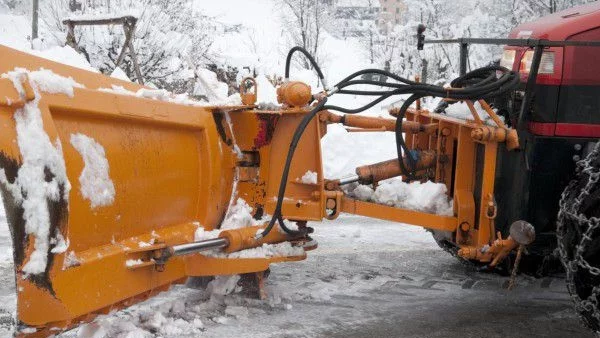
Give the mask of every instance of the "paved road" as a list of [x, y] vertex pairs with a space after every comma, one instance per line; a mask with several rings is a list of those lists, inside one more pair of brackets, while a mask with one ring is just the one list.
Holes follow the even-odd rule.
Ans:
[[[583, 327], [573, 310], [563, 279], [559, 276], [537, 279], [524, 276], [519, 276], [517, 288], [510, 291], [506, 290], [507, 278], [493, 274], [482, 274], [463, 264], [438, 248], [427, 233], [389, 223], [353, 217], [344, 217], [336, 223], [317, 230], [317, 236], [324, 244], [306, 261], [295, 264], [278, 265], [273, 268], [269, 284], [276, 294], [296, 294], [291, 298], [292, 309], [285, 312], [270, 311], [243, 322], [245, 335], [260, 337], [462, 337], [596, 337]], [[241, 332], [230, 327], [222, 326], [204, 332], [213, 337]]]
[[[395, 255], [377, 254], [370, 257], [380, 259], [383, 267], [391, 267], [390, 280], [375, 288], [368, 288], [347, 294], [343, 289], [326, 301], [311, 299], [293, 302], [293, 310], [285, 314], [274, 314], [263, 319], [274, 325], [272, 337], [281, 336], [282, 331], [288, 331], [284, 336], [335, 337], [539, 337], [595, 337], [582, 327], [572, 308], [571, 300], [566, 292], [563, 280], [559, 278], [534, 279], [520, 278], [518, 287], [512, 291], [504, 290], [506, 278], [493, 275], [482, 275], [458, 264], [444, 252], [436, 251], [411, 251]], [[364, 261], [363, 257], [357, 256], [329, 257], [330, 261], [309, 260], [296, 268], [311, 274], [319, 274], [318, 265], [338, 264], [340, 270], [353, 271], [355, 275], [365, 279], [374, 278], [373, 272], [378, 270], [377, 260]], [[283, 267], [272, 270], [276, 283], [292, 277], [286, 277]], [[253, 333], [260, 328], [251, 326], [244, 329]], [[416, 265], [404, 263], [418, 261]]]

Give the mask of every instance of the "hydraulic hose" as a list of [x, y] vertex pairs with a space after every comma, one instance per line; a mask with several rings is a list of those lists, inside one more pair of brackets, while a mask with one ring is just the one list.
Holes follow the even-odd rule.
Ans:
[[261, 238], [267, 235], [271, 231], [274, 226], [276, 221], [278, 221], [282, 230], [291, 235], [300, 235], [299, 231], [292, 230], [286, 227], [283, 221], [281, 211], [291, 164], [296, 148], [304, 131], [310, 122], [316, 115], [319, 111], [323, 110], [324, 105], [327, 101], [327, 97], [323, 97], [312, 109], [308, 114], [304, 116], [294, 133], [289, 148], [281, 178], [279, 188], [276, 205], [273, 215], [268, 225], [263, 232], [256, 237]]
[[[446, 98], [459, 101], [466, 100], [477, 100], [487, 97], [493, 97], [504, 94], [518, 86], [520, 80], [518, 74], [503, 67], [493, 65], [474, 70], [453, 80], [450, 88], [415, 82], [386, 71], [377, 69], [364, 69], [351, 74], [335, 85], [334, 90], [325, 94], [329, 96], [336, 94], [347, 95], [373, 96], [374, 100], [358, 108], [347, 108], [334, 105], [326, 105], [327, 97], [323, 97], [300, 122], [293, 135], [286, 159], [279, 187], [276, 206], [271, 220], [263, 232], [257, 235], [257, 239], [266, 236], [278, 221], [281, 228], [290, 235], [301, 235], [300, 231], [292, 230], [286, 227], [283, 221], [282, 206], [291, 164], [298, 143], [305, 129], [318, 112], [324, 110], [333, 110], [348, 114], [358, 114], [393, 96], [410, 94], [411, 95], [402, 105], [397, 116], [395, 131], [397, 153], [400, 167], [405, 175], [410, 179], [415, 179], [415, 169], [416, 160], [406, 145], [402, 133], [402, 125], [407, 109], [418, 99], [428, 96]], [[285, 75], [288, 79], [292, 55], [298, 51], [302, 52], [312, 64], [320, 78], [324, 80], [320, 67], [316, 63], [313, 57], [303, 47], [293, 47], [288, 54], [285, 67]], [[362, 79], [356, 80], [359, 76], [366, 74], [377, 74], [387, 76], [398, 83]], [[357, 85], [365, 85], [383, 87], [389, 90], [357, 90], [348, 88]], [[408, 169], [402, 160], [403, 152], [407, 156]], [[497, 72], [502, 73], [498, 78]]]
[[299, 46], [291, 48], [287, 55], [286, 59], [285, 68], [285, 80], [289, 79], [290, 73], [291, 61], [293, 56], [295, 52], [300, 52], [305, 55], [305, 56], [309, 61], [314, 68], [324, 86], [327, 87], [324, 76], [319, 66], [312, 55], [304, 48]]

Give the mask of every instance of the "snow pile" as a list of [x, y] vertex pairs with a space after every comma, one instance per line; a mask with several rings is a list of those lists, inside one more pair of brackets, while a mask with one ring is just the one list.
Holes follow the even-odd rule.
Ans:
[[79, 133], [77, 134], [72, 134], [70, 142], [73, 146], [80, 154], [84, 162], [84, 167], [79, 177], [80, 187], [80, 191], [83, 197], [89, 200], [92, 208], [111, 205], [114, 201], [115, 195], [115, 190], [114, 185], [109, 176], [109, 164], [106, 156], [104, 147], [93, 139], [85, 135]]
[[85, 57], [69, 46], [52, 46], [47, 48], [39, 50], [36, 49], [32, 50], [26, 49], [22, 51], [26, 52], [49, 60], [85, 70], [97, 73], [99, 72], [96, 68], [92, 67]]
[[321, 139], [322, 149], [324, 177], [331, 179], [338, 178], [354, 174], [356, 167], [368, 164], [375, 163], [397, 157], [395, 142], [395, 136], [393, 132], [373, 133], [348, 133], [342, 125], [334, 124], [327, 125], [327, 134]]
[[196, 74], [198, 81], [194, 90], [194, 95], [204, 96], [210, 101], [223, 101], [228, 95], [228, 88], [227, 84], [218, 81], [217, 76], [214, 72], [203, 68], [199, 68], [196, 70]]
[[27, 40], [27, 32], [31, 32], [31, 25], [23, 16], [8, 14], [0, 14], [0, 44], [10, 46], [13, 48], [23, 50], [31, 47]]
[[280, 257], [298, 256], [302, 256], [306, 253], [302, 247], [298, 247], [292, 246], [292, 244], [288, 242], [281, 242], [283, 243], [271, 244], [264, 244], [260, 247], [244, 250], [227, 255], [228, 258], [242, 258], [246, 259], [255, 258]]
[[[32, 48], [32, 44], [29, 38], [31, 31], [31, 24], [28, 18], [20, 15], [6, 14], [0, 14], [0, 44], [34, 55], [53, 61], [65, 64], [82, 69], [94, 72], [98, 72], [98, 70], [92, 67], [82, 54], [77, 53], [74, 49], [68, 46], [44, 45], [45, 44], [34, 43], [34, 48]], [[39, 42], [38, 39], [33, 42]], [[44, 33], [42, 30], [40, 33]]]
[[265, 223], [261, 220], [255, 220], [252, 215], [253, 208], [247, 204], [245, 200], [241, 198], [238, 198], [235, 205], [230, 206], [224, 220], [223, 221], [220, 228], [222, 230], [234, 229], [252, 226], [263, 225]]
[[[445, 109], [445, 113], [449, 116], [464, 120], [473, 120], [473, 116], [470, 109], [465, 103], [461, 102], [456, 102], [458, 103], [451, 104]], [[478, 101], [472, 103], [476, 111], [485, 124], [492, 126], [496, 126], [496, 124], [484, 108], [480, 104]], [[498, 115], [499, 119], [504, 122], [504, 116]], [[497, 113], [497, 108], [492, 110]]]
[[201, 335], [205, 327], [200, 315], [217, 314], [216, 305], [202, 307], [190, 304], [186, 306], [186, 302], [200, 302], [204, 301], [193, 294], [187, 299], [176, 299], [164, 300], [160, 296], [147, 302], [146, 307], [138, 306], [131, 307], [131, 311], [119, 312], [112, 315], [98, 317], [94, 322], [80, 326], [75, 330], [78, 338], [107, 338], [112, 337], [135, 338], [166, 337], [195, 337]]
[[141, 259], [130, 259], [126, 261], [126, 266], [128, 267], [132, 267], [144, 264], [145, 262]]
[[203, 102], [191, 99], [187, 94], [175, 94], [163, 89], [154, 89], [142, 88], [135, 92], [129, 90], [117, 85], [112, 85], [111, 88], [99, 88], [98, 91], [121, 95], [131, 96], [173, 103], [182, 105], [203, 107], [221, 105], [241, 105], [241, 99], [239, 95], [235, 94], [218, 101]]
[[257, 103], [260, 105], [267, 105], [269, 104], [278, 105], [277, 98], [276, 88], [272, 84], [265, 75], [259, 75], [255, 78], [257, 85]]
[[356, 199], [363, 200], [400, 208], [442, 215], [453, 216], [453, 201], [448, 199], [446, 186], [441, 183], [436, 183], [429, 181], [424, 183], [418, 182], [405, 183], [399, 177], [381, 182], [374, 191], [370, 186], [358, 185], [351, 193]]
[[[31, 85], [36, 93], [37, 98], [40, 91], [52, 94], [64, 94], [72, 98], [74, 94], [74, 88], [83, 88], [83, 86], [75, 81], [70, 77], [64, 77], [56, 74], [49, 70], [42, 68], [36, 71], [29, 71], [23, 68], [16, 68], [15, 70], [1, 75], [2, 78], [6, 78], [11, 80], [20, 96], [25, 97], [26, 93], [23, 84], [26, 75], [28, 77]], [[39, 98], [36, 101], [36, 106]]]
[[[29, 81], [35, 93], [35, 99], [26, 103], [24, 107], [16, 111], [14, 117], [16, 122], [17, 140], [22, 157], [22, 165], [13, 184], [9, 182], [4, 170], [0, 168], [0, 181], [9, 191], [17, 203], [21, 204], [24, 210], [25, 232], [35, 237], [34, 248], [29, 260], [23, 267], [23, 272], [30, 274], [38, 274], [45, 271], [47, 264], [47, 255], [50, 250], [51, 243], [50, 234], [50, 211], [48, 207], [48, 200], [57, 202], [61, 200], [68, 200], [71, 185], [67, 178], [65, 164], [60, 140], [50, 140], [44, 129], [41, 112], [38, 106], [40, 98], [40, 91], [65, 94], [73, 97], [73, 87], [82, 87], [70, 78], [66, 78], [43, 69], [32, 73], [20, 68], [1, 76], [13, 81], [15, 87], [21, 97], [25, 97], [25, 90], [22, 83], [25, 79], [25, 75], [29, 75]], [[62, 246], [60, 239], [53, 239], [53, 244]], [[47, 170], [52, 174], [49, 180]]]
[[300, 182], [307, 184], [317, 184], [318, 180], [318, 178], [317, 173], [310, 170], [309, 170], [300, 178]]
[[240, 279], [240, 275], [225, 275], [221, 276], [217, 276], [209, 283], [207, 287], [207, 291], [211, 294], [220, 295], [228, 295], [237, 292], [239, 292], [241, 288], [237, 285]]
[[117, 79], [125, 81], [131, 82], [131, 81], [127, 75], [120, 67], [116, 67], [112, 72], [110, 76]]

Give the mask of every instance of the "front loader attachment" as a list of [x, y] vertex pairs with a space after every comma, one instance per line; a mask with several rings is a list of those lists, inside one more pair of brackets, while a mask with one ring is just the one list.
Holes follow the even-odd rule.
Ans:
[[[447, 236], [461, 257], [494, 266], [522, 243], [510, 236], [505, 239], [495, 231], [496, 205], [494, 194], [496, 155], [501, 143], [510, 151], [519, 147], [517, 131], [507, 128], [491, 108], [485, 109], [496, 126], [486, 125], [468, 100], [474, 120], [465, 121], [421, 110], [390, 109], [390, 114], [397, 119], [333, 114], [329, 110], [349, 111], [343, 108], [326, 105], [327, 98], [352, 82], [341, 83], [339, 88], [314, 94], [306, 83], [286, 82], [277, 89], [278, 107], [263, 109], [255, 105], [257, 94], [256, 81], [250, 78], [242, 80], [239, 105], [206, 105], [181, 97], [44, 60], [0, 46], [0, 167], [0, 188], [12, 237], [17, 295], [17, 320], [21, 335], [48, 335], [92, 319], [96, 315], [129, 306], [190, 277], [254, 273], [258, 282], [271, 263], [305, 259], [305, 250], [317, 248], [307, 221], [333, 220], [342, 212], [422, 226]], [[345, 124], [352, 132], [396, 132], [398, 146], [406, 148], [397, 158], [357, 168], [354, 176], [326, 180], [323, 176], [321, 141], [329, 123]], [[395, 201], [375, 199], [380, 182], [396, 178], [396, 184], [386, 187], [401, 195], [407, 181], [434, 181], [452, 201], [437, 214]], [[503, 75], [498, 82], [517, 77], [514, 73]], [[417, 90], [416, 84], [406, 84], [405, 90]]]
[[18, 292], [17, 318], [19, 327], [40, 335], [50, 328], [66, 328], [99, 314], [132, 304], [191, 276], [243, 273], [266, 270], [270, 262], [301, 258], [278, 257], [270, 258], [227, 259], [197, 255], [175, 256], [165, 262], [154, 259], [157, 253], [176, 245], [194, 242], [194, 234], [199, 228], [208, 231], [219, 227], [233, 198], [234, 183], [239, 175], [237, 145], [231, 141], [233, 131], [228, 121], [230, 111], [247, 109], [248, 106], [203, 106], [129, 83], [52, 62], [0, 46], [0, 74], [0, 186], [13, 242], [16, 283]]

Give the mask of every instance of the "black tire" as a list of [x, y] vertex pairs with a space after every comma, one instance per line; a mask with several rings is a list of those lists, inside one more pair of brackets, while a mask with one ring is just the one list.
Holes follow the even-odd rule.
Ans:
[[478, 269], [482, 267], [482, 264], [478, 262], [465, 259], [458, 255], [459, 247], [455, 243], [452, 233], [443, 231], [435, 230], [429, 230], [431, 233], [433, 238], [438, 246], [446, 252], [457, 259], [462, 265], [470, 269]]
[[[434, 239], [440, 248], [459, 260], [465, 266], [477, 269], [482, 272], [493, 272], [505, 276], [510, 275], [513, 267], [514, 253], [510, 254], [491, 271], [486, 264], [473, 260], [466, 260], [458, 255], [459, 247], [454, 244], [453, 233], [434, 230], [430, 230]], [[539, 278], [556, 273], [562, 272], [562, 266], [556, 257], [552, 255], [539, 255], [527, 253], [522, 258], [518, 271], [534, 277]]]
[[453, 236], [451, 232], [448, 232], [436, 230], [429, 230], [431, 233], [433, 238], [439, 247], [453, 256], [462, 260], [462, 261], [466, 261], [459, 256], [458, 255], [458, 246], [454, 245]]
[[575, 308], [582, 318], [587, 327], [600, 333], [600, 192], [600, 143], [598, 143], [586, 158], [577, 164], [576, 178], [570, 183], [564, 191], [561, 198], [557, 226], [558, 249], [561, 261], [565, 268], [567, 284], [570, 293], [575, 304]]

